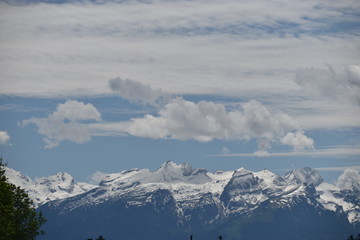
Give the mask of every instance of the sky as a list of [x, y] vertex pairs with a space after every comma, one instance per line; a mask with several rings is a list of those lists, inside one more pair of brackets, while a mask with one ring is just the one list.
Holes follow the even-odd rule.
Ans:
[[169, 160], [179, 163], [188, 162], [195, 168], [233, 170], [243, 167], [253, 171], [268, 169], [281, 175], [291, 169], [309, 166], [318, 169], [326, 181], [333, 182], [347, 168], [360, 170], [360, 3], [356, 0], [333, 1], [305, 0], [261, 0], [257, 1], [243, 0], [144, 0], [54, 1], [9, 0], [0, 3], [0, 154], [9, 166], [33, 178], [51, 175], [60, 172], [69, 172], [77, 181], [96, 182], [105, 174], [133, 168], [157, 169], [162, 163]]

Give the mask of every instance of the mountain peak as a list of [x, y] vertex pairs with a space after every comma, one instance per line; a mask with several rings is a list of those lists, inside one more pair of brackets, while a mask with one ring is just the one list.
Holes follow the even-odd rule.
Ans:
[[316, 186], [320, 185], [323, 181], [323, 180], [319, 172], [316, 170], [309, 167], [304, 167], [304, 168], [293, 170], [285, 174], [284, 179], [290, 182], [297, 184], [312, 184], [315, 186]]
[[153, 173], [153, 177], [158, 180], [156, 181], [163, 182], [185, 182], [192, 183], [196, 184], [203, 183], [210, 181], [210, 178], [206, 175], [207, 171], [204, 169], [193, 169], [191, 165], [187, 163], [177, 164], [171, 161], [166, 161], [168, 162], [163, 163], [160, 168], [159, 168], [154, 172]]

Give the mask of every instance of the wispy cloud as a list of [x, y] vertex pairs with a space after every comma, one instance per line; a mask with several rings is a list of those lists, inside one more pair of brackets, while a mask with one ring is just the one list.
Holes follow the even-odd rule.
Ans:
[[[220, 154], [214, 155], [216, 156], [233, 157], [298, 157], [302, 156], [317, 157], [343, 157], [360, 156], [360, 147], [358, 146], [341, 146], [343, 147], [338, 147], [322, 149], [318, 149], [309, 151], [304, 151], [282, 152], [266, 152], [244, 153], [238, 153]], [[264, 153], [262, 154], [259, 153]]]
[[360, 169], [360, 165], [355, 165], [351, 166], [346, 166], [330, 167], [322, 167], [314, 168], [320, 171], [337, 172], [342, 172], [348, 169], [356, 170], [359, 171]]

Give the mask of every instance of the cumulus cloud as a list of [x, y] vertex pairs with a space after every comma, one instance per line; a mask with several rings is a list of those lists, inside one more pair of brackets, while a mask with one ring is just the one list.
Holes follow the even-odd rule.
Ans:
[[281, 138], [281, 143], [291, 146], [295, 149], [293, 150], [299, 151], [307, 149], [314, 150], [314, 143], [313, 139], [309, 138], [310, 137], [305, 136], [303, 131], [298, 131], [294, 133], [292, 132], [287, 133], [284, 137]]
[[342, 175], [340, 175], [336, 183], [337, 186], [341, 189], [350, 189], [355, 188], [359, 190], [360, 190], [360, 172], [359, 170], [351, 169], [346, 169]]
[[144, 84], [138, 81], [128, 79], [124, 79], [117, 77], [119, 78], [112, 79], [108, 82], [110, 89], [116, 93], [121, 97], [130, 101], [137, 102], [144, 104], [155, 106], [160, 106], [168, 102], [171, 97], [171, 94], [166, 93], [159, 89], [152, 88], [151, 85]]
[[38, 128], [38, 133], [44, 136], [44, 140], [46, 144], [45, 147], [50, 148], [57, 146], [61, 141], [67, 140], [78, 143], [83, 143], [90, 140], [91, 136], [86, 124], [83, 123], [86, 121], [101, 121], [101, 115], [95, 107], [91, 104], [86, 104], [82, 102], [71, 100], [69, 100], [64, 103], [58, 105], [56, 111], [51, 114], [45, 118], [33, 118], [21, 121], [23, 127], [29, 124], [35, 124]]
[[128, 122], [128, 133], [136, 136], [158, 138], [166, 138], [184, 140], [196, 140], [202, 142], [207, 142], [216, 139], [226, 140], [241, 139], [248, 139], [256, 137], [261, 137], [273, 139], [274, 135], [281, 134], [287, 124], [282, 117], [273, 115], [262, 105], [256, 101], [251, 101], [243, 104], [242, 111], [238, 110], [228, 112], [224, 105], [206, 101], [201, 101], [198, 103], [187, 101], [181, 98], [174, 99], [162, 109], [160, 111], [158, 116], [147, 115], [143, 118], [135, 118]]
[[5, 145], [9, 144], [10, 140], [10, 136], [8, 135], [7, 131], [0, 131], [0, 145]]
[[329, 100], [336, 101], [342, 103], [350, 103], [356, 105], [360, 105], [360, 65], [352, 65], [340, 70], [334, 69], [331, 65], [326, 68], [306, 68], [298, 69], [295, 80], [298, 85], [302, 87], [306, 94], [308, 94], [316, 98], [320, 97]]
[[[293, 146], [295, 150], [302, 149], [309, 146], [309, 143], [303, 143], [304, 139], [311, 141], [300, 132], [293, 136], [293, 142], [289, 141], [292, 135], [286, 135], [289, 131], [298, 130], [298, 126], [294, 120], [284, 113], [275, 113], [271, 111], [255, 99], [244, 103], [237, 109], [229, 111], [223, 104], [206, 101], [202, 101], [195, 103], [178, 97], [174, 98], [159, 111], [158, 116], [150, 115], [146, 115], [140, 118], [134, 118], [126, 122], [91, 124], [90, 127], [93, 131], [108, 131], [124, 133], [135, 136], [149, 138], [160, 139], [194, 140], [202, 142], [208, 142], [215, 139], [224, 140], [240, 140], [259, 139], [259, 150], [265, 150], [271, 147], [270, 142], [282, 143]], [[280, 141], [285, 137], [288, 141]], [[300, 144], [304, 144], [303, 148]]]

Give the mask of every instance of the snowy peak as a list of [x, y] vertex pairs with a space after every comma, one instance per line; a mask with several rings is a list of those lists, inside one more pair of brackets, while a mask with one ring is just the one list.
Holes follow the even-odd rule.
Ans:
[[169, 161], [163, 164], [162, 164], [160, 168], [153, 173], [155, 179], [157, 179], [157, 182], [185, 182], [195, 184], [203, 184], [210, 181], [211, 180], [207, 175], [207, 171], [204, 169], [193, 169], [190, 164], [186, 163], [185, 163], [178, 165], [173, 162]]
[[168, 162], [163, 163], [157, 170], [156, 172], [163, 173], [170, 176], [173, 175], [184, 176], [188, 176], [192, 174], [193, 170], [193, 169], [191, 165], [187, 163], [183, 163], [179, 165], [171, 161], [166, 161]]
[[103, 179], [100, 183], [100, 186], [108, 186], [112, 185], [123, 186], [132, 186], [136, 183], [148, 184], [153, 183], [171, 184], [178, 183], [203, 184], [212, 181], [207, 174], [207, 171], [203, 169], [194, 169], [187, 163], [179, 164], [178, 166], [175, 162], [168, 161], [160, 166], [157, 170], [153, 172], [148, 169], [134, 169], [127, 171], [123, 171], [119, 173], [110, 174]]
[[261, 191], [260, 183], [260, 179], [254, 175], [254, 173], [243, 168], [240, 168], [234, 172], [230, 180], [224, 189], [219, 199], [224, 202], [225, 206], [231, 211], [241, 211], [244, 209], [253, 207], [265, 199]]
[[258, 190], [259, 182], [259, 178], [255, 176], [253, 172], [250, 171], [243, 168], [240, 168], [234, 172], [232, 177], [228, 184], [231, 188], [239, 190], [246, 190], [244, 191], [251, 190]]
[[264, 188], [275, 188], [282, 187], [287, 185], [287, 183], [284, 178], [266, 169], [266, 170], [261, 171], [259, 172], [255, 172], [254, 175], [260, 179], [261, 179], [261, 184], [262, 184]]
[[67, 173], [61, 172], [55, 175], [47, 177], [40, 178], [35, 180], [37, 186], [41, 186], [43, 188], [48, 189], [52, 192], [60, 191], [64, 191], [70, 193], [74, 190], [74, 185], [75, 185], [73, 177]]
[[62, 199], [77, 195], [90, 190], [96, 187], [96, 186], [86, 183], [76, 183], [71, 175], [67, 173], [58, 173], [55, 175], [40, 178], [33, 180], [19, 172], [10, 168], [6, 168], [5, 174], [9, 182], [24, 189], [28, 193], [29, 197], [33, 200], [35, 207], [39, 206], [49, 201], [53, 200]]
[[323, 181], [322, 177], [321, 176], [317, 170], [307, 167], [304, 168], [290, 171], [286, 175], [285, 173], [284, 179], [290, 183], [297, 184], [305, 184], [309, 185], [312, 184], [316, 186], [320, 185]]

